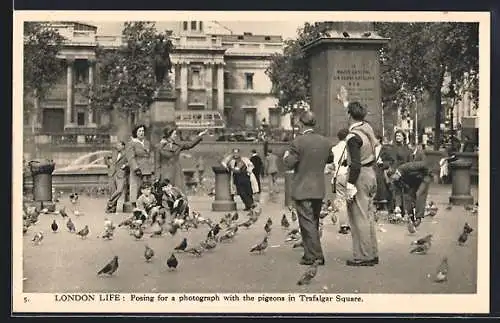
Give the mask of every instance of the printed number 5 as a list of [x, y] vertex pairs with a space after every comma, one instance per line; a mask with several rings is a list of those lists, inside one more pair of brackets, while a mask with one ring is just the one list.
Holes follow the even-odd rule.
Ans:
[[29, 302], [29, 298], [28, 297], [24, 297], [24, 303], [25, 303]]

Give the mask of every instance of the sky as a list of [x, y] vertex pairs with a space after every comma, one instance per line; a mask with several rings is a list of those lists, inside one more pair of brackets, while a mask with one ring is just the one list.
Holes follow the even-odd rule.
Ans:
[[[298, 28], [303, 26], [306, 21], [295, 21], [277, 21], [273, 22], [263, 21], [256, 22], [246, 21], [221, 21], [219, 23], [232, 30], [234, 34], [243, 34], [243, 32], [250, 32], [256, 35], [280, 35], [285, 39], [296, 37]], [[83, 22], [98, 27], [97, 34], [100, 35], [120, 35], [124, 23], [116, 21], [105, 22], [103, 21], [85, 21]], [[156, 26], [158, 30], [170, 29], [175, 28], [177, 22], [156, 22]], [[204, 23], [208, 26], [212, 25], [216, 26], [218, 25], [207, 21]]]

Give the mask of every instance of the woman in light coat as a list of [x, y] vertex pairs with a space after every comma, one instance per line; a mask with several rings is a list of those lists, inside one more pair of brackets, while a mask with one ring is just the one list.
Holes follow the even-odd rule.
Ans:
[[232, 153], [228, 155], [222, 160], [221, 164], [230, 172], [232, 180], [231, 183], [231, 194], [238, 194], [245, 205], [245, 211], [249, 210], [255, 206], [253, 196], [253, 194], [259, 193], [258, 183], [253, 171], [253, 167], [254, 167], [249, 158], [241, 156], [239, 149], [235, 148]]
[[207, 130], [201, 131], [193, 141], [185, 143], [180, 142], [177, 138], [177, 127], [174, 123], [165, 127], [163, 131], [163, 137], [158, 145], [157, 144], [155, 155], [155, 173], [158, 180], [168, 179], [173, 186], [178, 188], [185, 194], [186, 189], [184, 176], [181, 163], [180, 162], [180, 152], [191, 149], [202, 141], [202, 136], [206, 134]]
[[132, 132], [132, 137], [126, 146], [125, 153], [130, 170], [129, 181], [129, 185], [130, 201], [134, 207], [140, 192], [140, 188], [144, 182], [149, 182], [154, 172], [153, 158], [153, 154], [151, 150], [151, 146], [149, 141], [145, 139], [146, 127], [143, 125], [137, 125]]

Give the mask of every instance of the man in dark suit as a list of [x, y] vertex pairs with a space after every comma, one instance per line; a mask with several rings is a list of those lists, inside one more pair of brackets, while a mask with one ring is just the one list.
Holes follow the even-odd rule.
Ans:
[[116, 213], [117, 204], [120, 197], [123, 195], [126, 183], [128, 166], [127, 160], [124, 152], [125, 144], [122, 140], [116, 144], [116, 150], [108, 160], [108, 168], [109, 166], [108, 174], [111, 178], [111, 188], [113, 192], [111, 196], [108, 201], [106, 209], [106, 213]]
[[252, 149], [252, 155], [250, 158], [250, 160], [254, 166], [254, 167], [252, 171], [254, 174], [256, 178], [258, 184], [259, 192], [262, 192], [261, 183], [261, 178], [264, 174], [264, 165], [262, 160], [255, 149]]
[[320, 240], [319, 231], [319, 221], [322, 202], [325, 196], [325, 178], [324, 174], [325, 164], [333, 162], [332, 143], [325, 137], [314, 132], [316, 121], [313, 113], [309, 111], [305, 111], [299, 118], [299, 126], [301, 129], [301, 135], [295, 138], [286, 152], [283, 157], [283, 161], [286, 168], [294, 171], [291, 196], [295, 203], [298, 215], [300, 230], [304, 246], [304, 255], [299, 263], [306, 266], [316, 262], [322, 266], [325, 262]]

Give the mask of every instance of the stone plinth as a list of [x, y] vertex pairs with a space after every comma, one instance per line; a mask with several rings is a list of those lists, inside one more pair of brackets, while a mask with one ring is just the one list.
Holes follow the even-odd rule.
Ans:
[[471, 194], [471, 179], [470, 174], [472, 163], [461, 159], [449, 164], [451, 172], [452, 184], [452, 193], [449, 199], [451, 204], [459, 205], [472, 204], [473, 202], [473, 198]]
[[331, 24], [330, 37], [321, 37], [305, 45], [304, 50], [310, 62], [311, 96], [311, 109], [317, 117], [317, 130], [322, 134], [328, 137], [335, 137], [340, 129], [348, 126], [345, 102], [358, 101], [368, 108], [367, 120], [371, 123], [375, 131], [382, 131], [382, 113], [379, 56], [378, 52], [382, 45], [390, 41], [375, 34], [371, 23], [338, 23]]
[[215, 175], [215, 199], [212, 204], [212, 210], [217, 212], [221, 212], [236, 211], [236, 203], [231, 195], [230, 184], [230, 173], [225, 167], [221, 166], [213, 166], [212, 169]]
[[289, 207], [293, 205], [292, 194], [292, 187], [294, 172], [293, 170], [289, 170], [285, 172], [285, 199], [284, 201], [285, 207]]
[[52, 160], [40, 159], [36, 159], [38, 160], [33, 160], [28, 163], [33, 180], [33, 193], [34, 201], [41, 202], [48, 202], [53, 200], [52, 193], [52, 174], [55, 168], [55, 164]]

